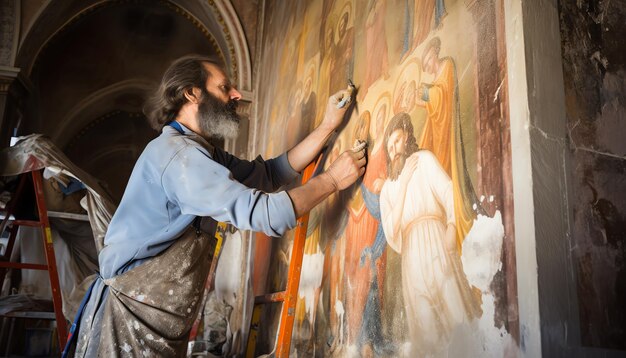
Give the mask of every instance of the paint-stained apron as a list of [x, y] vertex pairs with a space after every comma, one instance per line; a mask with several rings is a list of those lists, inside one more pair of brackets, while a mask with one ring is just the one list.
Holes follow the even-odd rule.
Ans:
[[[98, 357], [182, 357], [186, 355], [188, 336], [194, 320], [198, 314], [205, 284], [210, 267], [210, 250], [215, 247], [213, 236], [197, 230], [192, 224], [184, 234], [162, 253], [140, 265], [118, 276], [103, 281], [110, 291], [103, 303], [104, 313], [99, 325], [101, 330], [98, 352]], [[76, 352], [85, 352], [79, 341]]]

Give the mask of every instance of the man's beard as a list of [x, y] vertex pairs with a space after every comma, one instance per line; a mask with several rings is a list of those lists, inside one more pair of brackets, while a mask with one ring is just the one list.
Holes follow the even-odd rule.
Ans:
[[198, 122], [203, 135], [208, 138], [214, 138], [233, 139], [237, 138], [239, 130], [239, 124], [240, 118], [236, 111], [237, 105], [237, 101], [232, 99], [224, 103], [211, 94], [205, 91], [203, 95], [203, 99], [199, 105], [198, 110]]
[[392, 181], [398, 180], [397, 179], [401, 173], [405, 165], [406, 160], [408, 156], [405, 154], [398, 154], [400, 155], [396, 155], [391, 161], [391, 163], [389, 177]]

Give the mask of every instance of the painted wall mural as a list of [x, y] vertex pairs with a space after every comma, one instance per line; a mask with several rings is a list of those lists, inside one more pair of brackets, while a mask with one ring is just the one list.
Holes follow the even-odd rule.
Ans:
[[[350, 189], [333, 195], [311, 212], [307, 236], [292, 345], [293, 354], [309, 356], [513, 356], [518, 349], [517, 306], [509, 137], [506, 91], [506, 72], [501, 5], [499, 1], [445, 0], [368, 0], [281, 1], [267, 0], [259, 78], [256, 148], [268, 158], [289, 149], [320, 123], [329, 96], [346, 86], [349, 78], [358, 86], [357, 103], [346, 126], [328, 143], [324, 168], [358, 139], [368, 141], [368, 164], [365, 176]], [[284, 289], [293, 232], [274, 242], [267, 292]], [[257, 353], [268, 353], [273, 346], [278, 308], [270, 307], [264, 314], [275, 322], [266, 325]]]

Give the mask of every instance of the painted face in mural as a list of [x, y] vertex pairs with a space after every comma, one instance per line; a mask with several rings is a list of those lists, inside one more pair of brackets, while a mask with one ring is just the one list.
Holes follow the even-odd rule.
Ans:
[[385, 148], [388, 160], [388, 171], [389, 179], [396, 180], [402, 172], [407, 158], [418, 150], [415, 137], [413, 133], [413, 128], [410, 117], [407, 113], [401, 112], [392, 118], [385, 132]]
[[388, 176], [393, 180], [397, 179], [403, 168], [407, 157], [405, 153], [406, 149], [406, 145], [407, 139], [408, 134], [401, 129], [396, 129], [398, 130], [393, 131], [389, 137], [387, 144], [387, 150], [389, 157], [391, 161], [391, 171]]
[[360, 119], [355, 129], [354, 134], [353, 142], [357, 141], [355, 140], [365, 141], [367, 140], [370, 123], [371, 115], [370, 117], [369, 112], [364, 112], [364, 114], [360, 116]]
[[349, 15], [347, 12], [343, 14], [340, 20], [338, 31], [338, 38], [341, 39], [345, 36], [347, 28], [349, 16]]
[[312, 86], [312, 80], [309, 76], [306, 81], [305, 83], [304, 92], [304, 97], [306, 98], [310, 95]]
[[402, 104], [401, 106], [403, 111], [408, 112], [409, 112], [415, 107], [416, 97], [416, 85], [415, 81], [411, 81], [407, 85], [403, 94], [402, 100]]
[[334, 43], [334, 32], [332, 28], [333, 27], [329, 27], [326, 33], [325, 44], [325, 48], [327, 52], [327, 55], [330, 51], [330, 50]]
[[422, 66], [425, 72], [432, 74], [436, 74], [438, 70], [439, 66], [439, 54], [441, 46], [441, 42], [439, 38], [435, 36], [428, 44], [425, 49], [423, 53], [422, 60]]
[[380, 108], [376, 115], [376, 131], [375, 135], [378, 137], [384, 130], [384, 125], [387, 109], [386, 105], [384, 103]]

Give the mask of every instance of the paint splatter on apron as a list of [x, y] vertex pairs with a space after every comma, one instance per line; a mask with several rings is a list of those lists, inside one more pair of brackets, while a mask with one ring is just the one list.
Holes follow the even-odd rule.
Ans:
[[[185, 356], [190, 328], [200, 309], [204, 286], [211, 264], [210, 258], [215, 246], [215, 241], [213, 236], [197, 230], [192, 224], [184, 234], [162, 253], [118, 276], [104, 280], [104, 284], [109, 288], [103, 301], [103, 314], [92, 322], [87, 318], [91, 328], [81, 327], [81, 334], [91, 335], [93, 329], [100, 330], [100, 339], [96, 354], [101, 357]], [[77, 356], [93, 356], [95, 346], [89, 349], [89, 339], [79, 340], [76, 352]]]

